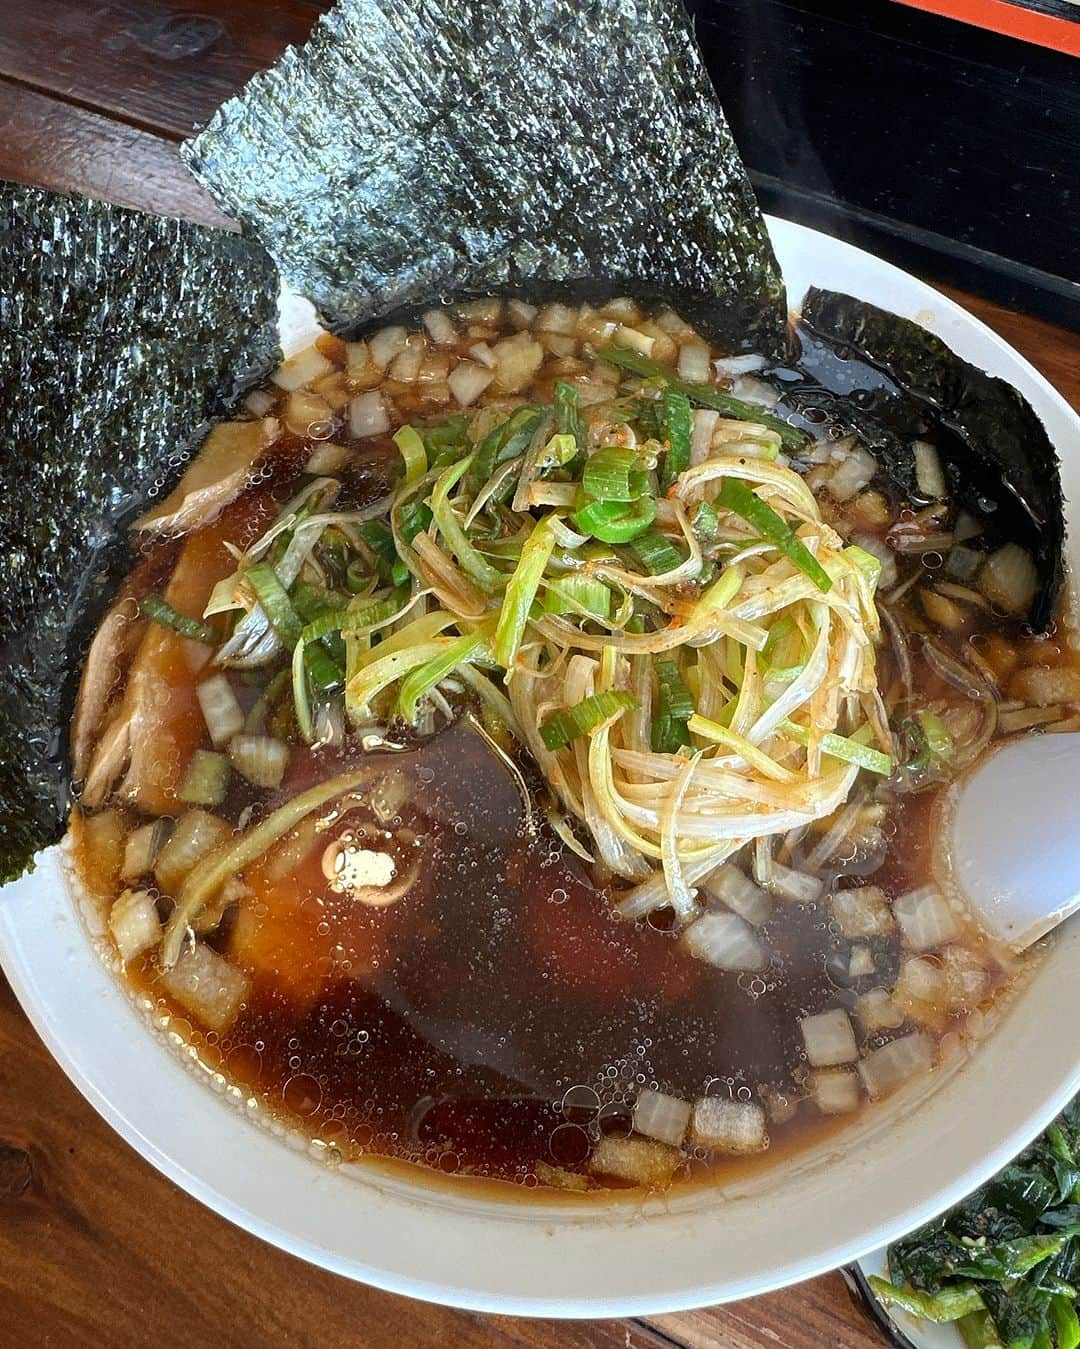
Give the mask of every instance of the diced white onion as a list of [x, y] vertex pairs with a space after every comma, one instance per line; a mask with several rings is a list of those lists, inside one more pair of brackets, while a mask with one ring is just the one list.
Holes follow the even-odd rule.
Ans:
[[1014, 697], [1021, 698], [1030, 704], [1045, 707], [1060, 703], [1075, 703], [1080, 701], [1080, 670], [1068, 667], [1031, 666], [1017, 672], [1010, 681], [1009, 692]]
[[773, 861], [767, 886], [771, 893], [785, 899], [800, 903], [812, 903], [820, 897], [824, 889], [824, 882], [817, 877], [791, 869], [777, 862]]
[[536, 330], [567, 335], [574, 334], [578, 319], [578, 312], [562, 304], [554, 303], [545, 307], [538, 315], [534, 326]]
[[127, 962], [157, 942], [161, 935], [161, 926], [154, 898], [145, 890], [125, 890], [117, 899], [110, 910], [108, 925], [122, 961]]
[[765, 949], [752, 928], [744, 919], [733, 913], [706, 913], [689, 925], [681, 937], [691, 954], [723, 970], [738, 971], [758, 971], [768, 963]]
[[680, 345], [677, 368], [681, 379], [697, 382], [708, 382], [710, 374], [710, 354], [709, 347], [699, 340], [691, 340]]
[[931, 444], [923, 440], [914, 440], [913, 446], [916, 480], [920, 494], [931, 500], [941, 500], [949, 494], [938, 450]]
[[989, 555], [978, 574], [978, 586], [987, 599], [1006, 614], [1019, 617], [1026, 615], [1037, 591], [1039, 579], [1036, 567], [1030, 555], [1016, 543], [1009, 543]]
[[753, 375], [746, 375], [738, 378], [733, 387], [733, 391], [738, 398], [760, 405], [766, 408], [773, 408], [780, 400], [780, 393], [773, 385]]
[[933, 1048], [931, 1039], [922, 1032], [916, 1031], [893, 1041], [871, 1053], [858, 1064], [858, 1072], [871, 1099], [878, 1099], [889, 1094], [915, 1078], [929, 1071], [933, 1063]]
[[861, 886], [837, 891], [830, 897], [833, 916], [842, 934], [848, 938], [866, 938], [885, 934], [893, 929], [894, 921], [885, 894], [878, 886]]
[[462, 319], [474, 324], [491, 326], [499, 323], [502, 317], [503, 303], [500, 298], [493, 296], [486, 296], [461, 304], [458, 308], [458, 313]]
[[931, 588], [923, 588], [918, 594], [925, 613], [933, 624], [948, 631], [958, 631], [966, 624], [968, 617], [967, 611], [952, 599]]
[[926, 957], [911, 957], [902, 962], [892, 996], [893, 1004], [910, 1019], [939, 1031], [947, 1018], [947, 997], [945, 976], [940, 966]]
[[577, 354], [577, 342], [573, 337], [552, 333], [543, 333], [541, 340], [546, 349], [555, 356], [563, 360], [572, 360]]
[[413, 336], [405, 348], [395, 356], [387, 372], [388, 378], [403, 383], [412, 383], [418, 380], [424, 359], [424, 345]]
[[433, 342], [439, 345], [447, 345], [453, 343], [456, 338], [456, 329], [448, 314], [442, 309], [433, 309], [425, 313], [422, 317], [422, 322]]
[[271, 737], [252, 735], [239, 735], [234, 737], [229, 746], [229, 755], [238, 772], [254, 785], [266, 788], [275, 788], [279, 786], [284, 776], [289, 757], [288, 747], [282, 742]]
[[860, 1104], [861, 1094], [858, 1076], [853, 1072], [841, 1070], [827, 1070], [814, 1073], [811, 1078], [810, 1087], [815, 1104], [822, 1113], [828, 1115], [846, 1113], [856, 1110]]
[[655, 342], [654, 338], [634, 328], [619, 324], [613, 336], [613, 345], [623, 348], [634, 350], [647, 356], [651, 355]]
[[185, 946], [173, 967], [162, 972], [161, 979], [168, 993], [207, 1028], [219, 1033], [227, 1031], [237, 1016], [250, 988], [250, 981], [244, 973], [230, 964], [219, 954], [200, 942], [193, 947]]
[[688, 337], [693, 335], [693, 329], [685, 320], [674, 311], [669, 308], [664, 308], [656, 314], [653, 321], [666, 333], [681, 337]]
[[517, 392], [531, 382], [544, 360], [544, 349], [526, 330], [497, 341], [492, 350], [496, 360], [495, 374], [498, 383], [502, 390], [510, 393]]
[[244, 399], [244, 406], [257, 417], [264, 417], [274, 405], [274, 397], [267, 390], [255, 390]]
[[737, 1155], [758, 1152], [768, 1147], [765, 1111], [757, 1102], [736, 1100], [721, 1096], [708, 1096], [698, 1100], [693, 1107], [691, 1133], [695, 1143], [714, 1150]]
[[463, 407], [472, 405], [486, 389], [494, 377], [494, 370], [470, 361], [461, 361], [448, 376], [448, 386], [456, 402]]
[[691, 466], [697, 466], [705, 462], [710, 458], [713, 433], [720, 415], [718, 411], [707, 409], [695, 409], [692, 415], [693, 429], [692, 431], [690, 461]]
[[537, 306], [518, 299], [511, 299], [507, 304], [507, 312], [512, 322], [522, 327], [531, 326], [538, 313]]
[[632, 322], [637, 320], [640, 316], [638, 307], [634, 299], [628, 296], [617, 296], [606, 301], [602, 308], [602, 312], [606, 315], [617, 318], [624, 322]]
[[484, 342], [478, 342], [469, 347], [467, 353], [475, 362], [489, 369], [494, 369], [496, 362], [495, 356], [488, 344]]
[[233, 831], [231, 825], [225, 820], [196, 807], [187, 811], [179, 818], [172, 836], [159, 855], [154, 867], [155, 878], [165, 894], [174, 895], [179, 884], [198, 861], [224, 841]]
[[934, 885], [927, 885], [899, 896], [893, 903], [893, 912], [900, 926], [905, 945], [913, 950], [920, 951], [942, 945], [956, 938], [960, 931], [960, 924], [949, 902]]
[[296, 390], [333, 370], [333, 364], [313, 345], [287, 359], [275, 372], [272, 378], [274, 383], [284, 390], [291, 391]]
[[327, 474], [336, 474], [348, 463], [353, 454], [347, 447], [331, 442], [324, 442], [315, 446], [305, 466], [305, 473], [319, 476]]
[[725, 863], [711, 873], [700, 883], [705, 890], [753, 926], [760, 926], [767, 920], [774, 906], [768, 893], [752, 881], [735, 864]]
[[875, 965], [872, 953], [868, 945], [860, 944], [853, 946], [850, 956], [848, 973], [850, 978], [855, 979], [862, 978], [874, 973]]
[[931, 960], [924, 957], [911, 957], [902, 962], [893, 996], [895, 1001], [900, 1002], [901, 989], [912, 998], [919, 1001], [932, 1001], [941, 997], [945, 990], [945, 978], [942, 968]]
[[379, 370], [383, 371], [397, 354], [404, 349], [408, 341], [408, 333], [403, 326], [391, 326], [381, 330], [371, 337], [368, 344], [370, 358]]
[[303, 437], [314, 434], [321, 428], [330, 428], [333, 411], [326, 400], [306, 389], [299, 389], [290, 393], [286, 399], [282, 414], [286, 427], [296, 435]]
[[875, 457], [863, 447], [855, 445], [846, 455], [827, 480], [826, 484], [829, 492], [837, 501], [846, 502], [867, 486], [876, 474], [878, 466]]
[[718, 358], [714, 361], [714, 367], [719, 376], [733, 379], [739, 376], [759, 371], [765, 366], [765, 356], [758, 354], [747, 354], [743, 355]]
[[243, 728], [244, 715], [226, 674], [217, 674], [197, 684], [196, 695], [215, 749], [222, 747]]
[[856, 1014], [864, 1032], [869, 1036], [877, 1034], [883, 1030], [896, 1029], [903, 1023], [904, 1014], [893, 1002], [890, 993], [882, 988], [875, 988], [859, 996], [856, 1010]]
[[843, 1009], [838, 1008], [801, 1018], [800, 1025], [808, 1060], [813, 1067], [829, 1067], [854, 1062], [858, 1057], [858, 1047], [849, 1017]]
[[370, 350], [367, 342], [359, 341], [346, 343], [346, 368], [350, 373], [364, 370], [370, 363]]
[[985, 999], [990, 990], [990, 976], [975, 953], [963, 946], [949, 945], [940, 954], [947, 996], [952, 1006], [965, 1011], [972, 1011]]
[[691, 1112], [691, 1105], [681, 1099], [644, 1087], [639, 1093], [633, 1111], [633, 1128], [637, 1133], [676, 1147], [680, 1146], [685, 1135]]
[[609, 1135], [602, 1137], [588, 1161], [588, 1170], [594, 1174], [612, 1177], [641, 1187], [658, 1187], [666, 1185], [683, 1160], [682, 1152], [658, 1141], [642, 1138], [628, 1138]]
[[173, 826], [172, 819], [160, 818], [138, 828], [128, 835], [125, 845], [124, 859], [121, 869], [121, 877], [126, 881], [135, 881], [152, 872], [158, 855], [169, 839]]
[[363, 393], [350, 402], [349, 409], [350, 428], [354, 437], [361, 438], [384, 434], [390, 429], [390, 420], [380, 392], [376, 389]]

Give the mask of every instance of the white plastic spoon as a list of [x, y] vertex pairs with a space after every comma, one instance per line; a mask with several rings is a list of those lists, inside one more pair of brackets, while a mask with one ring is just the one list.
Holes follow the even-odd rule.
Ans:
[[1037, 734], [1015, 741], [990, 756], [958, 786], [951, 840], [953, 877], [972, 909], [990, 934], [1019, 952], [1080, 908], [1080, 734]]

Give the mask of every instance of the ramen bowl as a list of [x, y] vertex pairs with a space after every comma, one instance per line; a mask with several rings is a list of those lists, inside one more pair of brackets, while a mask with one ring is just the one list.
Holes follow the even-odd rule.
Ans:
[[[291, 1134], [181, 1047], [135, 1003], [102, 962], [66, 877], [62, 849], [40, 857], [36, 872], [0, 892], [0, 962], [31, 1021], [64, 1070], [105, 1119], [152, 1164], [207, 1206], [256, 1235], [329, 1270], [399, 1293], [480, 1311], [567, 1317], [652, 1314], [750, 1296], [818, 1274], [887, 1243], [950, 1205], [1003, 1165], [1051, 1120], [1080, 1086], [1080, 1029], [1061, 994], [1077, 966], [1080, 926], [1067, 925], [1030, 964], [971, 1044], [954, 1052], [932, 1075], [861, 1113], [857, 1121], [806, 1150], [659, 1197], [531, 1194], [385, 1164], [329, 1165], [303, 1137]], [[921, 323], [970, 362], [1008, 381], [1029, 399], [1060, 453], [1066, 498], [1080, 490], [1080, 419], [1038, 373], [993, 333], [928, 286], [865, 253], [798, 225], [772, 219], [770, 228], [793, 301], [812, 284], [847, 292]]]

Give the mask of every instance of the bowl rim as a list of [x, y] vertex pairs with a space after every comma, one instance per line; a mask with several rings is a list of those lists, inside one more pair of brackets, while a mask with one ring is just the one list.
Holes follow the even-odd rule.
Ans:
[[[311, 1263], [393, 1292], [468, 1310], [553, 1317], [635, 1316], [684, 1310], [772, 1291], [847, 1263], [933, 1217], [993, 1174], [1041, 1130], [1080, 1088], [1080, 1027], [1061, 1025], [1049, 1046], [1041, 1030], [1054, 1011], [1045, 976], [1029, 980], [990, 1042], [959, 1069], [965, 1088], [938, 1076], [917, 1113], [898, 1099], [865, 1129], [855, 1128], [784, 1169], [784, 1206], [771, 1216], [777, 1171], [665, 1199], [589, 1203], [493, 1201], [369, 1167], [344, 1167], [353, 1183], [309, 1158], [296, 1142], [253, 1127], [237, 1110], [231, 1118], [191, 1064], [186, 1068], [147, 1032], [132, 1033], [133, 1004], [96, 953], [63, 882], [58, 849], [40, 856], [36, 872], [0, 890], [0, 963], [25, 1013], [63, 1070], [101, 1116], [154, 1167], [227, 1220]], [[999, 336], [933, 288], [859, 249], [805, 227], [771, 217], [767, 220], [792, 291], [800, 297], [809, 282], [869, 297], [923, 323], [964, 356], [1017, 385], [1031, 400], [1061, 452], [1067, 499], [1080, 493], [1080, 419], [1060, 394]], [[1066, 975], [1080, 951], [1080, 925], [1065, 929], [1044, 962]], [[1035, 1087], [1033, 1101], [1017, 1099], [989, 1060], [993, 1054]], [[965, 1114], [948, 1103], [962, 1089]], [[890, 1196], [875, 1216], [882, 1187]], [[1011, 1025], [1009, 1045], [997, 1038]]]

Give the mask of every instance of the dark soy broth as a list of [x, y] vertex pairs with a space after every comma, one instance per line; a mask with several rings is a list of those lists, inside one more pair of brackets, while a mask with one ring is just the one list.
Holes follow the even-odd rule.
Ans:
[[[443, 1173], [586, 1190], [640, 1178], [590, 1164], [603, 1140], [629, 1138], [641, 1093], [659, 1092], [680, 1102], [758, 1102], [768, 1119], [769, 1160], [844, 1122], [854, 1107], [828, 1104], [799, 1023], [832, 1009], [847, 1013], [862, 1057], [916, 1031], [939, 1049], [1002, 992], [1015, 970], [962, 919], [938, 947], [911, 945], [888, 912], [892, 902], [933, 883], [935, 812], [950, 775], [926, 748], [925, 727], [941, 725], [957, 747], [982, 735], [984, 706], [948, 663], [964, 654], [994, 699], [996, 736], [1051, 725], [1072, 730], [1079, 675], [1065, 637], [1035, 638], [955, 578], [938, 593], [942, 556], [899, 552], [888, 605], [909, 639], [902, 654], [885, 636], [878, 655], [878, 686], [902, 755], [892, 778], [859, 778], [850, 803], [861, 813], [835, 849], [817, 858], [835, 818], [783, 838], [777, 860], [821, 880], [809, 898], [775, 897], [755, 928], [769, 958], [761, 970], [720, 969], [688, 951], [669, 908], [629, 922], [612, 911], [626, 885], [579, 859], [547, 823], [536, 765], [521, 747], [497, 748], [465, 686], [424, 736], [389, 726], [372, 744], [356, 733], [322, 750], [301, 743], [288, 701], [270, 704], [266, 729], [289, 744], [288, 768], [280, 785], [260, 789], [235, 771], [213, 812], [240, 834], [303, 791], [353, 769], [363, 779], [339, 801], [308, 814], [229, 880], [221, 906], [196, 940], [244, 978], [234, 1006], [215, 1028], [167, 978], [156, 946], [145, 947], [125, 963], [124, 979], [158, 1013], [171, 1013], [204, 1064], [342, 1160], [375, 1155], [422, 1164]], [[310, 454], [330, 437], [342, 447], [336, 512], [360, 509], [393, 487], [400, 457], [388, 435], [354, 435], [333, 380], [350, 396], [378, 386], [393, 398], [400, 421], [445, 410], [446, 389], [350, 375], [345, 345], [325, 338], [317, 388], [332, 411], [316, 437], [287, 428], [245, 492], [180, 547], [168, 537], [149, 544], [125, 591], [137, 598], [175, 567], [196, 566], [187, 591], [198, 609], [231, 564], [221, 540], [248, 547], [303, 482]], [[72, 832], [78, 876], [106, 911], [137, 879], [121, 872], [125, 846], [159, 815], [182, 818], [177, 763], [208, 740], [191, 691], [208, 672], [177, 637], [157, 710], [166, 734], [156, 808], [123, 792], [75, 816]], [[820, 496], [827, 519], [845, 537], [887, 550], [897, 528], [919, 528], [918, 505], [884, 462], [856, 494], [832, 500], [821, 456], [795, 465]], [[793, 423], [812, 425], [818, 381], [871, 392], [880, 380], [873, 370], [815, 354], [805, 369], [782, 372]], [[751, 1148], [711, 1146], [692, 1135], [666, 1175], [676, 1180], [746, 1163]], [[589, 369], [563, 338], [529, 388], [536, 398], [551, 398], [552, 364], [565, 379]], [[842, 918], [844, 894], [876, 886], [884, 919]], [[264, 676], [232, 679], [244, 717], [268, 691]], [[386, 865], [394, 878], [378, 895], [363, 867]], [[145, 881], [165, 923], [175, 895]], [[522, 324], [493, 318], [480, 326], [490, 340]], [[259, 414], [282, 412], [281, 390], [270, 389]], [[983, 550], [999, 542], [994, 521], [979, 523]], [[831, 1075], [857, 1085], [850, 1056]], [[459, 339], [463, 351], [476, 346], [475, 322]], [[750, 874], [752, 845], [732, 860]]]

